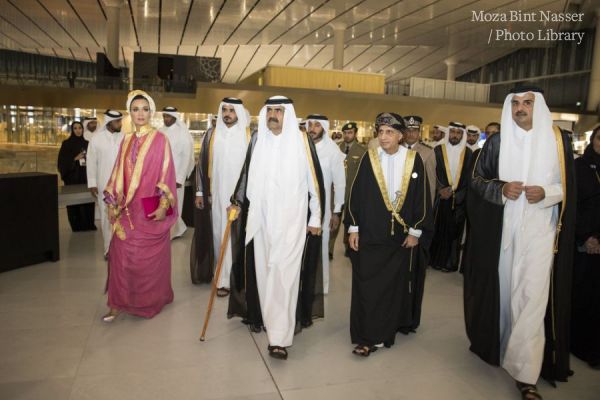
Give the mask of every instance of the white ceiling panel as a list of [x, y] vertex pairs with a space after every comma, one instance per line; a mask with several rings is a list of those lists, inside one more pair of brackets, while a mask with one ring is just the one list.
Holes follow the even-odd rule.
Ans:
[[[334, 29], [345, 29], [344, 70], [380, 72], [393, 80], [415, 75], [430, 77], [445, 77], [445, 59], [457, 60], [456, 72], [461, 74], [490, 62], [502, 55], [520, 48], [548, 46], [548, 42], [504, 42], [488, 43], [490, 29], [533, 30], [545, 28], [580, 30], [594, 25], [593, 12], [599, 0], [573, 1], [561, 0], [123, 0], [120, 9], [120, 50], [121, 65], [130, 67], [136, 51], [211, 57], [220, 57], [224, 82], [235, 83], [269, 64], [330, 69], [333, 63]], [[0, 47], [83, 60], [95, 59], [97, 51], [105, 51], [108, 24], [106, 0], [0, 0]], [[585, 22], [577, 25], [521, 23], [480, 23], [471, 21], [473, 11], [504, 12], [512, 10], [533, 11], [546, 10], [562, 12], [566, 10], [586, 13]]]

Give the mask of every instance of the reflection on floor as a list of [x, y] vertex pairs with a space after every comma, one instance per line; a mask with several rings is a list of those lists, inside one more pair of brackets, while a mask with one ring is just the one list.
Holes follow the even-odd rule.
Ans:
[[[239, 321], [225, 319], [226, 301], [218, 298], [205, 343], [198, 341], [209, 292], [208, 286], [194, 286], [190, 283], [188, 261], [192, 232], [173, 242], [173, 283], [176, 300], [151, 321], [123, 315], [112, 326], [99, 321], [106, 309], [103, 292], [107, 266], [101, 257], [101, 232], [71, 234], [61, 209], [61, 262], [32, 266], [0, 275], [0, 399], [111, 399], [161, 400], [168, 399], [312, 399], [520, 399], [510, 377], [500, 369], [489, 367], [469, 352], [463, 326], [461, 276], [430, 271], [427, 280], [422, 327], [416, 335], [399, 336], [394, 348], [382, 350], [365, 359], [352, 356], [349, 335], [350, 266], [338, 243], [332, 268], [332, 287], [326, 303], [326, 318], [297, 336], [288, 361], [273, 360], [267, 356], [265, 334], [251, 334]], [[542, 381], [539, 386], [546, 399], [600, 399], [600, 374], [573, 357], [572, 366], [576, 373], [570, 382], [554, 389]]]

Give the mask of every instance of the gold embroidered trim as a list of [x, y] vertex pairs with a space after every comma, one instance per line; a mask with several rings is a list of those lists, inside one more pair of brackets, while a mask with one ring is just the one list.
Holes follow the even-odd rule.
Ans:
[[113, 232], [120, 240], [124, 240], [126, 239], [126, 235], [123, 227], [118, 219], [116, 219], [114, 224], [113, 225]]
[[562, 135], [560, 130], [555, 124], [553, 128], [557, 145], [558, 157], [560, 167], [561, 181], [563, 193], [562, 205], [559, 218], [557, 225], [555, 236], [554, 247], [554, 254], [558, 253], [558, 249], [560, 233], [562, 229], [562, 222], [564, 214], [566, 207], [567, 191], [566, 184], [566, 171], [564, 151], [564, 144], [562, 140]]
[[398, 201], [394, 210], [392, 201], [389, 197], [387, 188], [380, 162], [379, 154], [377, 149], [369, 149], [369, 156], [376, 180], [380, 190], [383, 199], [387, 209], [392, 215], [392, 235], [393, 233], [393, 223], [394, 219], [404, 227], [404, 233], [408, 233], [408, 226], [399, 214], [406, 198], [408, 186], [410, 182], [410, 178], [414, 165], [416, 155], [416, 151], [409, 150], [405, 160], [403, 181], [402, 182], [400, 199]]
[[426, 187], [428, 186], [428, 181], [426, 167], [423, 161], [423, 175], [424, 173], [423, 180], [423, 211], [424, 213], [422, 218], [417, 222], [415, 224], [414, 228], [416, 229], [419, 225], [422, 221], [423, 222], [426, 216], [427, 212], [427, 194], [430, 189], [430, 188]]
[[[141, 181], [141, 177], [143, 170], [144, 162], [149, 150], [152, 143], [157, 134], [157, 131], [153, 131], [155, 132], [149, 134], [142, 145], [139, 151], [137, 156], [128, 191], [125, 204], [122, 206], [126, 208], [129, 205], [133, 198], [139, 186]], [[122, 177], [120, 177], [119, 181], [123, 181]]]
[[452, 171], [450, 169], [449, 162], [447, 154], [446, 145], [441, 145], [441, 149], [444, 162], [444, 166], [446, 171], [446, 175], [448, 180], [448, 185], [451, 186], [453, 191], [455, 191], [459, 184], [461, 178], [465, 155], [466, 151], [466, 146], [462, 151], [460, 157], [457, 174], [458, 175], [456, 184], [453, 183]]
[[[348, 197], [348, 205], [344, 208], [348, 211], [353, 222], [352, 225], [357, 226], [355, 218], [350, 207], [353, 188], [359, 172], [366, 153], [364, 153], [359, 163], [356, 174], [354, 176], [352, 182], [350, 186], [350, 189]], [[347, 175], [347, 171], [345, 171], [346, 173]]]
[[120, 206], [123, 201], [124, 193], [124, 171], [126, 164], [127, 155], [128, 155], [131, 147], [133, 136], [132, 134], [129, 134], [124, 137], [121, 158], [116, 171], [115, 182], [115, 186], [114, 190], [116, 195], [117, 205]]
[[[318, 200], [319, 200], [319, 208], [321, 207], [320, 188], [316, 174], [315, 168], [311, 154], [310, 147], [308, 140], [308, 136], [307, 134], [303, 134], [304, 144], [305, 142], [306, 153], [311, 172], [311, 174], [313, 178], [314, 185]], [[321, 217], [320, 214], [319, 217]]]
[[165, 145], [163, 158], [163, 162], [160, 181], [163, 182], [165, 181], [168, 171], [169, 166], [171, 161], [172, 154], [169, 142], [167, 138], [165, 136]]
[[[212, 178], [211, 180], [212, 174], [212, 168], [213, 150], [214, 140], [216, 133], [216, 128], [212, 130], [208, 148], [209, 155], [208, 162], [208, 168], [207, 175], [209, 179], [211, 182], [211, 190], [212, 188]], [[211, 192], [212, 194], [212, 189]]]
[[170, 206], [174, 208], [176, 204], [176, 200], [173, 194], [165, 183], [160, 182], [155, 186], [159, 189], [164, 193], [170, 205]]
[[168, 199], [162, 196], [159, 202], [159, 207], [165, 209], [165, 210], [169, 208], [170, 207], [170, 203]]

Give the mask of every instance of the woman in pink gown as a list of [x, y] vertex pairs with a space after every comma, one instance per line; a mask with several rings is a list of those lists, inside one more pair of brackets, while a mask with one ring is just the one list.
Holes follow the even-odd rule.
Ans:
[[154, 100], [146, 93], [137, 89], [128, 95], [127, 108], [131, 117], [131, 132], [126, 132], [110, 179], [105, 190], [104, 195], [113, 229], [113, 235], [108, 253], [109, 273], [107, 285], [109, 313], [103, 317], [103, 321], [111, 322], [122, 312], [147, 318], [157, 315], [165, 305], [172, 302], [170, 228], [177, 220], [176, 180], [173, 162], [168, 138], [149, 124], [155, 109]]

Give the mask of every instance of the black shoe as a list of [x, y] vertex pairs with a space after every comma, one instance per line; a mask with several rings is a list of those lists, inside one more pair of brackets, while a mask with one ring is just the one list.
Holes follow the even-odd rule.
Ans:
[[282, 360], [287, 360], [288, 356], [288, 355], [287, 351], [285, 347], [277, 346], [272, 346], [268, 346], [269, 355], [274, 358]]
[[313, 321], [311, 320], [307, 321], [302, 321], [301, 324], [302, 328], [307, 328], [313, 325]]

